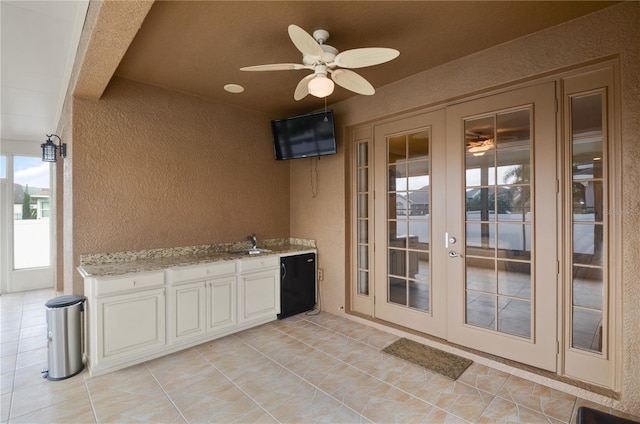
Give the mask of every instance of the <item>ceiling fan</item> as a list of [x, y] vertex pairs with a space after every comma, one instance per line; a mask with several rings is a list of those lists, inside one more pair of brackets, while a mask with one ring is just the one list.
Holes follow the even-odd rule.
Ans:
[[310, 94], [322, 98], [331, 94], [334, 89], [334, 82], [344, 88], [359, 94], [368, 95], [373, 95], [375, 91], [374, 87], [364, 78], [348, 68], [361, 68], [384, 63], [398, 57], [399, 51], [394, 49], [377, 47], [352, 49], [340, 53], [332, 46], [324, 44], [329, 37], [328, 31], [322, 29], [314, 31], [312, 36], [299, 26], [291, 24], [288, 28], [289, 35], [294, 45], [303, 55], [302, 64], [286, 63], [250, 66], [241, 68], [242, 71], [259, 71], [300, 70], [304, 69], [313, 70], [312, 74], [306, 76], [298, 84], [294, 93], [294, 99], [298, 101]]
[[485, 154], [489, 150], [493, 148], [495, 144], [494, 139], [489, 136], [486, 136], [479, 133], [471, 133], [467, 132], [467, 138], [472, 135], [472, 139], [466, 143], [467, 151], [475, 156], [481, 156]]

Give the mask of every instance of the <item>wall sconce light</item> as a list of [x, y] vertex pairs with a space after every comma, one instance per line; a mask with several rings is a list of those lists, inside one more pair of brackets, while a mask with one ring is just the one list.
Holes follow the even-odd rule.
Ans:
[[[51, 135], [45, 134], [48, 138], [45, 143], [41, 144], [42, 152], [42, 161], [47, 162], [56, 162], [56, 153], [59, 147], [60, 157], [65, 158], [66, 156], [66, 143], [63, 143], [58, 135], [52, 134]], [[51, 137], [56, 137], [58, 140], [58, 146], [51, 140]]]

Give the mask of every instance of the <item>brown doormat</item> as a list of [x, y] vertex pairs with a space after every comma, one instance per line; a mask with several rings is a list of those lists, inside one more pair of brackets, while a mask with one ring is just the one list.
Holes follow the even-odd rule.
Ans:
[[455, 381], [474, 361], [446, 352], [419, 343], [405, 338], [402, 338], [389, 345], [381, 351], [408, 361], [440, 374], [449, 378]]

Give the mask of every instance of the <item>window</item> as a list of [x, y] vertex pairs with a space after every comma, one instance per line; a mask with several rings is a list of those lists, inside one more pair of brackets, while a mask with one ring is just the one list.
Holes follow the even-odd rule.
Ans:
[[616, 141], [614, 124], [613, 66], [567, 78], [563, 81], [564, 97], [564, 118], [565, 182], [564, 186], [565, 264], [564, 272], [565, 314], [565, 374], [608, 387], [615, 387], [616, 350], [620, 347], [620, 332], [616, 325], [619, 320], [620, 300], [616, 297], [620, 263], [616, 258], [616, 246], [610, 243], [619, 236], [621, 212], [619, 191], [620, 167], [615, 164], [620, 161], [619, 150], [614, 147]]
[[356, 179], [357, 193], [357, 236], [357, 294], [362, 295], [369, 295], [369, 251], [370, 247], [369, 232], [369, 226], [370, 222], [369, 211], [370, 196], [369, 187], [369, 147], [367, 142], [357, 143], [356, 151], [357, 175]]
[[571, 177], [572, 227], [572, 279], [571, 283], [572, 301], [572, 347], [601, 353], [603, 351], [604, 297], [609, 288], [605, 276], [606, 242], [604, 238], [606, 220], [604, 216], [605, 202], [604, 196], [606, 181], [606, 162], [604, 152], [605, 141], [603, 135], [603, 93], [599, 91], [595, 93], [581, 94], [570, 97], [572, 173]]

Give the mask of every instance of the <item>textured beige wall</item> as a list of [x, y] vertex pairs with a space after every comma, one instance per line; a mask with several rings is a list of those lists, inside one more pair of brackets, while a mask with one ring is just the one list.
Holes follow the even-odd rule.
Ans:
[[[623, 240], [613, 241], [623, 244], [623, 279], [617, 282], [623, 293], [623, 363], [622, 400], [613, 406], [640, 415], [640, 295], [640, 238], [637, 233], [640, 226], [640, 169], [637, 165], [640, 161], [640, 71], [640, 2], [625, 2], [602, 11], [544, 31], [487, 50], [419, 74], [378, 90], [373, 97], [359, 96], [333, 106], [341, 131], [346, 127], [478, 92], [605, 57], [619, 55], [621, 67], [621, 134], [623, 150]], [[345, 175], [344, 136], [339, 139], [340, 154], [333, 158], [319, 161], [319, 190], [332, 197], [309, 199], [307, 183], [309, 167], [304, 161], [291, 164], [291, 232], [319, 240], [319, 265], [325, 269], [325, 280], [321, 285], [325, 310], [334, 314], [345, 302]]]
[[[269, 117], [259, 113], [226, 106], [203, 99], [126, 80], [114, 78], [100, 101], [75, 99], [73, 109], [73, 219], [74, 263], [81, 254], [216, 243], [243, 240], [249, 234], [255, 232], [259, 238], [289, 237], [289, 167], [287, 162], [276, 162], [273, 155]], [[74, 293], [82, 293], [82, 280], [74, 275]]]
[[344, 306], [344, 272], [345, 268], [344, 243], [344, 218], [345, 214], [344, 191], [345, 184], [342, 142], [338, 142], [338, 155], [328, 156], [319, 158], [297, 159], [291, 161], [291, 229], [296, 228], [290, 233], [296, 237], [308, 238], [316, 240], [318, 249], [318, 268], [324, 269], [324, 280], [319, 282], [319, 292], [322, 309], [338, 313], [338, 308]]
[[57, 229], [56, 242], [56, 261], [57, 265], [56, 274], [56, 287], [58, 291], [62, 291], [66, 294], [74, 294], [74, 279], [77, 278], [76, 273], [73, 246], [73, 186], [72, 182], [73, 160], [73, 92], [77, 83], [79, 72], [84, 60], [88, 47], [91, 35], [94, 28], [103, 2], [90, 1], [75, 59], [59, 123], [57, 128], [57, 132], [67, 144], [67, 156], [62, 165], [58, 165], [56, 171], [56, 180], [57, 184], [56, 191], [56, 225]]
[[90, 25], [91, 32], [83, 31], [83, 35], [91, 34], [89, 39], [85, 40], [82, 47], [82, 66], [78, 73], [74, 89], [74, 96], [97, 99], [101, 97], [115, 71], [153, 4], [155, 0], [127, 0], [126, 2], [118, 1], [103, 1], [96, 5], [94, 1], [90, 8], [86, 24]]

